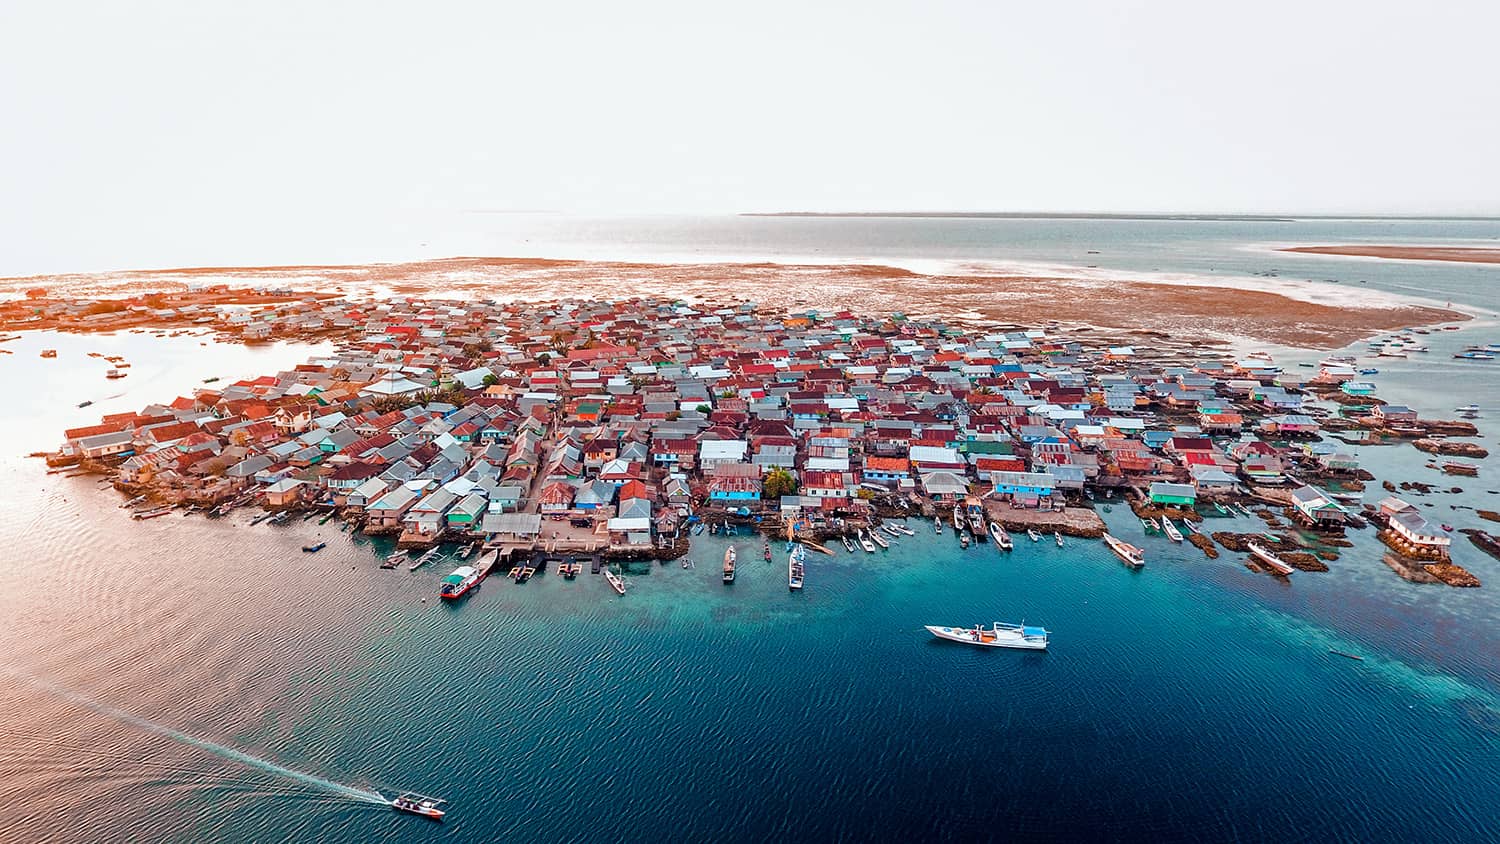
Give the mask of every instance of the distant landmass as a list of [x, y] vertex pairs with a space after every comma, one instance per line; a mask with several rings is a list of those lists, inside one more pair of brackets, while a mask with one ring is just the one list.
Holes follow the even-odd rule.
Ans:
[[1456, 221], [1497, 221], [1500, 217], [1484, 216], [1358, 215], [1315, 214], [1284, 216], [1241, 214], [1163, 214], [1139, 213], [1038, 212], [925, 212], [919, 211], [897, 212], [834, 212], [789, 211], [785, 212], [745, 212], [739, 216], [762, 217], [892, 218], [967, 219], [1045, 219], [1078, 220], [1209, 221], [1234, 222], [1295, 222], [1299, 220], [1433, 220]]

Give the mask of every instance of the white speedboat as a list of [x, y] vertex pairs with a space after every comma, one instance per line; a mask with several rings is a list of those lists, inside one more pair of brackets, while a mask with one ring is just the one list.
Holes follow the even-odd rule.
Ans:
[[874, 530], [869, 530], [866, 535], [868, 536], [870, 540], [883, 549], [889, 549], [890, 545], [888, 541], [881, 536], [880, 533]]
[[404, 792], [389, 801], [390, 806], [397, 811], [417, 815], [432, 820], [441, 821], [447, 812], [441, 808], [447, 801], [410, 792]]
[[1059, 531], [1054, 531], [1054, 537], [1057, 547], [1063, 547], [1064, 545], [1063, 538]]
[[1110, 549], [1128, 566], [1133, 569], [1139, 569], [1143, 567], [1145, 562], [1143, 550], [1138, 547], [1122, 541], [1106, 532], [1102, 537]]
[[790, 590], [800, 590], [803, 586], [805, 571], [805, 547], [798, 545], [790, 555], [788, 567], [788, 584]]
[[1048, 642], [1048, 632], [1044, 628], [996, 622], [988, 629], [977, 625], [971, 628], [956, 628], [940, 626], [926, 626], [927, 630], [936, 638], [984, 647], [997, 647], [1021, 649], [1046, 650]]
[[1173, 522], [1167, 517], [1163, 516], [1160, 521], [1164, 531], [1170, 540], [1180, 544], [1183, 540], [1183, 536]]
[[988, 526], [989, 532], [999, 549], [1003, 551], [1008, 551], [1012, 550], [1014, 546], [1011, 538], [1004, 528], [994, 521], [989, 521]]
[[1041, 538], [1040, 533], [1034, 528], [1028, 528], [1027, 532], [1029, 539], [1033, 542], [1039, 542]]
[[1247, 546], [1254, 556], [1266, 564], [1274, 574], [1285, 577], [1291, 575], [1295, 570], [1294, 568], [1277, 557], [1267, 549], [1251, 541]]
[[855, 548], [854, 544], [846, 534], [840, 537], [841, 541], [847, 552], [852, 553], [854, 552]]
[[858, 541], [862, 549], [867, 553], [874, 553], [876, 549], [875, 545], [861, 532], [858, 536]]

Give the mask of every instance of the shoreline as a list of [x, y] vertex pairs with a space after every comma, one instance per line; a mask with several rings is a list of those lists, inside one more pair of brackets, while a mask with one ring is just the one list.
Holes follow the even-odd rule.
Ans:
[[1500, 265], [1500, 248], [1443, 246], [1359, 245], [1319, 245], [1313, 246], [1279, 247], [1274, 250], [1280, 252], [1337, 257], [1367, 258], [1381, 260]]
[[[1049, 322], [1131, 332], [1178, 333], [1309, 349], [1335, 349], [1388, 330], [1472, 319], [1466, 311], [1410, 302], [1386, 293], [1368, 299], [1363, 307], [1293, 297], [1288, 290], [1253, 290], [1188, 280], [1137, 280], [1103, 272], [1087, 277], [998, 273], [979, 264], [955, 264], [929, 273], [880, 263], [650, 263], [532, 258], [457, 257], [432, 260], [374, 264], [282, 265], [259, 267], [197, 267], [105, 273], [82, 273], [0, 279], [0, 294], [13, 297], [0, 319], [4, 331], [38, 327], [17, 321], [16, 298], [41, 288], [53, 300], [90, 296], [104, 299], [162, 291], [190, 294], [210, 285], [280, 297], [319, 294], [360, 300], [402, 296], [491, 298], [508, 301], [546, 301], [569, 297], [618, 298], [622, 292], [696, 301], [722, 301], [725, 291], [770, 307], [895, 313], [996, 326]], [[268, 299], [234, 304], [255, 307], [277, 303]]]

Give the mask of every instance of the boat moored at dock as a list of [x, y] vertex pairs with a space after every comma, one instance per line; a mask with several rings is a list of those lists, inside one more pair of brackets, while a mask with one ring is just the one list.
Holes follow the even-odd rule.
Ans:
[[1183, 540], [1183, 535], [1169, 518], [1163, 516], [1160, 520], [1163, 529], [1170, 540], [1176, 543], [1181, 543]]
[[1009, 551], [1013, 550], [1014, 544], [1011, 538], [1004, 528], [994, 521], [988, 522], [988, 530], [999, 550], [1005, 551]]
[[735, 579], [737, 558], [735, 548], [731, 545], [725, 552], [723, 559], [723, 583], [732, 583]]
[[609, 568], [604, 568], [602, 574], [612, 589], [622, 596], [626, 594], [626, 586], [624, 579]]
[[1143, 567], [1145, 562], [1144, 551], [1138, 547], [1125, 542], [1105, 532], [1103, 538], [1109, 548], [1129, 567], [1137, 570]]
[[1277, 557], [1267, 549], [1254, 542], [1248, 542], [1248, 548], [1254, 556], [1271, 569], [1274, 574], [1285, 577], [1291, 575], [1295, 570], [1294, 568]]
[[803, 586], [805, 574], [805, 562], [806, 552], [804, 547], [799, 545], [790, 553], [788, 568], [788, 585], [790, 590], [800, 590]]
[[442, 581], [439, 590], [439, 597], [445, 600], [455, 600], [464, 596], [477, 585], [481, 578], [479, 570], [470, 566], [459, 566]]
[[994, 622], [989, 629], [977, 625], [971, 628], [958, 628], [930, 625], [925, 627], [935, 638], [984, 647], [994, 647], [1018, 649], [1045, 650], [1048, 644], [1048, 631], [1043, 628], [1010, 623]]

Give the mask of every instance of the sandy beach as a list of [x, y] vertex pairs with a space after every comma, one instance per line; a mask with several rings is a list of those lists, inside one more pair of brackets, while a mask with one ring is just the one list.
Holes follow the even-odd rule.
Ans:
[[875, 264], [684, 263], [668, 264], [514, 258], [458, 257], [445, 259], [383, 264], [181, 268], [0, 279], [0, 294], [18, 298], [28, 289], [45, 288], [50, 296], [110, 296], [158, 290], [181, 291], [213, 284], [278, 291], [340, 293], [354, 297], [396, 295], [552, 300], [573, 297], [616, 298], [629, 295], [651, 295], [713, 301], [730, 296], [776, 307], [850, 310], [859, 313], [904, 313], [915, 316], [937, 315], [948, 321], [1031, 326], [1049, 321], [1169, 335], [1248, 340], [1309, 348], [1337, 348], [1372, 334], [1410, 326], [1465, 319], [1461, 313], [1433, 307], [1376, 300], [1348, 306], [1306, 301], [1272, 292], [1152, 282], [1011, 275], [926, 273]]
[[1330, 245], [1318, 246], [1285, 247], [1279, 250], [1284, 252], [1391, 259], [1493, 264], [1500, 264], [1500, 248], [1472, 247], [1427, 247], [1384, 245]]

